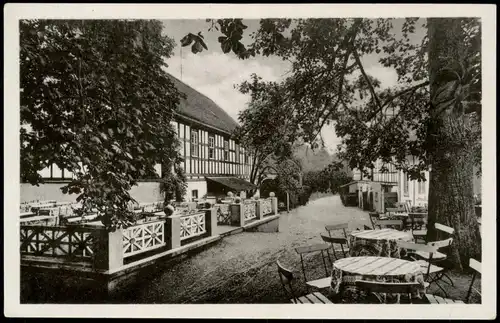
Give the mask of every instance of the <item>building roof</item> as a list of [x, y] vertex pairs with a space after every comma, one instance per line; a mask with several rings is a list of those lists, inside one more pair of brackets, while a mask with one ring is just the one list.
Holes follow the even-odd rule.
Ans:
[[186, 98], [181, 100], [178, 112], [181, 116], [184, 116], [227, 133], [230, 134], [240, 125], [225, 111], [212, 100], [170, 74], [167, 73], [174, 84], [180, 92], [185, 94]]

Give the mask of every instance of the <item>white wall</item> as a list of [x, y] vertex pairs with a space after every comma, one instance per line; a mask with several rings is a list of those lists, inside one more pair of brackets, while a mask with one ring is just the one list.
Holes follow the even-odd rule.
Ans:
[[192, 195], [192, 190], [198, 190], [198, 197], [199, 199], [203, 197], [203, 196], [207, 194], [207, 182], [203, 180], [204, 181], [188, 181], [187, 184], [187, 188], [186, 195], [185, 197], [186, 201], [191, 201]]

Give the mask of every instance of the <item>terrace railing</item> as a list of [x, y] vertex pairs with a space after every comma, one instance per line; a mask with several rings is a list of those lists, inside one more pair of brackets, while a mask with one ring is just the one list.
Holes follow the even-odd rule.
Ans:
[[151, 222], [131, 226], [123, 229], [123, 256], [124, 258], [128, 257], [149, 251], [165, 246], [165, 223], [162, 219], [161, 221]]
[[242, 207], [245, 221], [248, 221], [256, 218], [257, 217], [256, 202], [254, 201], [245, 201], [242, 203]]
[[264, 199], [259, 203], [261, 203], [262, 215], [268, 215], [274, 213], [272, 205], [272, 199], [270, 198], [266, 198], [268, 199]]
[[21, 251], [21, 255], [27, 255], [53, 257], [61, 257], [79, 260], [91, 260], [95, 252], [95, 237], [94, 233], [97, 229], [72, 226], [54, 226], [32, 225], [21, 225], [20, 233]]
[[191, 214], [183, 215], [180, 218], [180, 241], [187, 239], [195, 237], [206, 233], [206, 229], [205, 212], [199, 212]]

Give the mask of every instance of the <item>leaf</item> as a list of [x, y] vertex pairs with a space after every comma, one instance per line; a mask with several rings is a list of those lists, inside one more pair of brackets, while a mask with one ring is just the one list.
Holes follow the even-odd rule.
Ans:
[[180, 41], [182, 47], [185, 47], [190, 45], [194, 41], [193, 34], [189, 33], [189, 34], [183, 37]]
[[219, 36], [218, 38], [218, 42], [221, 43], [225, 42], [227, 39], [227, 37], [225, 36]]
[[226, 40], [226, 41], [222, 43], [221, 47], [224, 53], [229, 53], [231, 50], [231, 42], [228, 40]]

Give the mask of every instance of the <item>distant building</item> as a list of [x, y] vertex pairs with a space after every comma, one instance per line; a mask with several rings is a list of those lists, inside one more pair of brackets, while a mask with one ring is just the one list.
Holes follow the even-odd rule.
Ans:
[[[187, 176], [187, 192], [185, 199], [189, 201], [207, 196], [220, 197], [231, 191], [239, 196], [256, 187], [248, 181], [252, 163], [252, 159], [244, 148], [231, 136], [233, 131], [238, 127], [238, 123], [213, 101], [186, 84], [171, 75], [171, 79], [180, 92], [185, 94], [186, 98], [181, 100], [178, 111], [172, 124], [176, 130], [181, 143], [180, 152], [184, 159], [182, 166]], [[39, 186], [33, 186], [27, 183], [21, 183], [21, 201], [53, 199], [63, 201], [75, 201], [76, 195], [63, 195], [59, 188], [63, 186], [74, 178], [72, 173], [53, 164], [40, 172], [46, 183]], [[131, 194], [136, 200], [148, 202], [163, 199], [159, 187], [158, 178], [139, 179], [138, 186], [132, 188]], [[162, 173], [162, 166], [157, 164], [156, 170], [159, 177]]]

